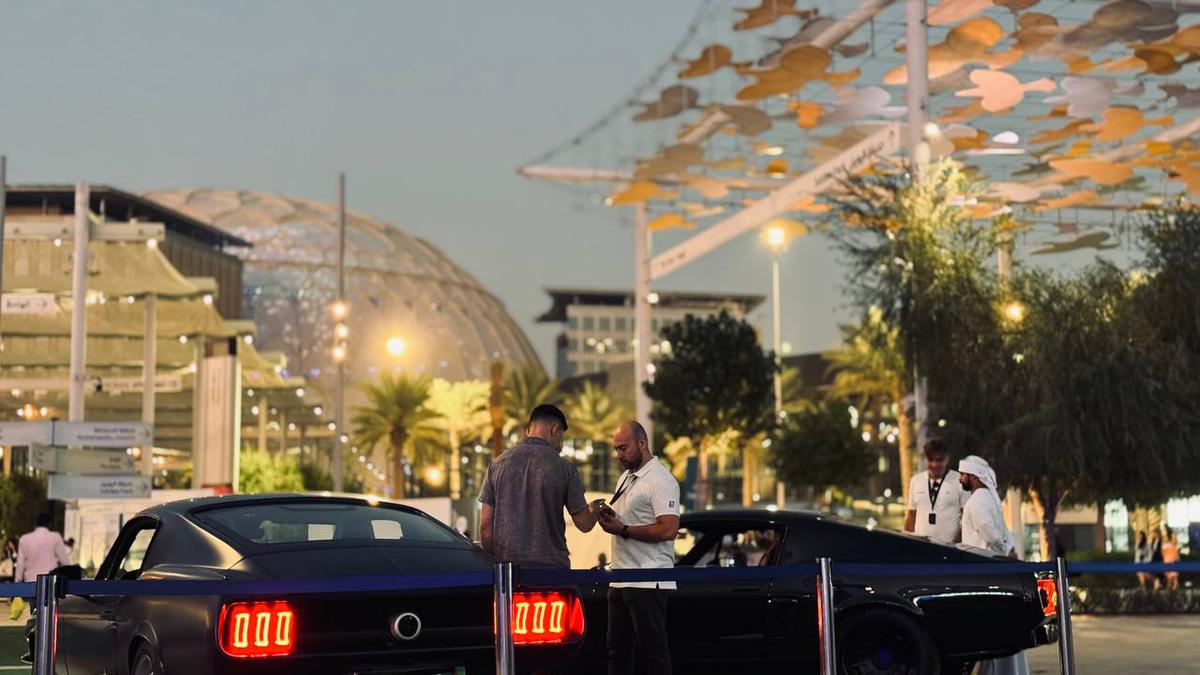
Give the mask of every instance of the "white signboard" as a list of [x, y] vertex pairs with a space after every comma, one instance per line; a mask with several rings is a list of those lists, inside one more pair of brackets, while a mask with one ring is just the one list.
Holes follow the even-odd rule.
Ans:
[[144, 498], [151, 495], [151, 476], [135, 475], [90, 476], [84, 475], [49, 474], [47, 498], [60, 500], [86, 498], [120, 499], [125, 498]]
[[5, 293], [0, 298], [0, 310], [5, 314], [30, 315], [43, 315], [54, 314], [59, 310], [54, 293]]
[[143, 422], [56, 422], [54, 428], [52, 445], [74, 447], [125, 448], [152, 444], [153, 432], [152, 424]]
[[[143, 390], [144, 380], [140, 377], [107, 377], [100, 380], [104, 392], [114, 394], [140, 392]], [[183, 390], [183, 383], [181, 375], [155, 375], [155, 392], [160, 393], [175, 393]]]
[[897, 152], [901, 146], [901, 130], [898, 124], [889, 125], [840, 153], [828, 161], [781, 187], [757, 202], [651, 259], [651, 279], [658, 279], [716, 249], [730, 240], [764, 224], [777, 215], [790, 211], [795, 203], [805, 197], [829, 189], [846, 176], [855, 174], [874, 163], [880, 157]]
[[29, 460], [32, 467], [43, 471], [74, 474], [126, 474], [135, 473], [133, 458], [123, 450], [99, 450], [69, 449], [61, 447], [49, 447], [36, 445], [30, 447]]
[[12, 422], [0, 422], [0, 446], [28, 446], [33, 444], [50, 445], [53, 440], [53, 422], [47, 421], [25, 422], [16, 421]]

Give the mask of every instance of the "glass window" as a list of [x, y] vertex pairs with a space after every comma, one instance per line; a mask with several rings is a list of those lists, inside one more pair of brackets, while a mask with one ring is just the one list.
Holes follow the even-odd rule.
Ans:
[[600, 331], [607, 332], [611, 330], [611, 319], [608, 317], [602, 317], [598, 319], [598, 328]]
[[570, 317], [568, 320], [568, 325], [569, 329], [573, 331], [578, 329], [578, 317]]
[[576, 352], [578, 349], [579, 343], [577, 339], [573, 338], [568, 340], [568, 352]]
[[659, 319], [652, 319], [652, 332], [657, 333], [660, 329], [660, 323]]
[[582, 325], [584, 331], [590, 331], [594, 330], [594, 318], [589, 316], [590, 317], [584, 317]]
[[120, 569], [123, 574], [140, 571], [147, 551], [155, 533], [155, 529], [151, 527], [137, 532], [129, 548], [123, 557], [120, 564]]
[[727, 527], [699, 530], [693, 528], [680, 530], [675, 546], [678, 566], [699, 567], [713, 566], [726, 567], [751, 567], [775, 564], [775, 559], [778, 555], [778, 546], [782, 539], [782, 531], [768, 526], [764, 528], [741, 528], [735, 525]]
[[235, 504], [204, 510], [196, 514], [197, 519], [242, 542], [268, 545], [333, 540], [390, 540], [429, 543], [465, 543], [462, 537], [428, 517], [403, 510], [366, 504], [320, 501], [313, 501]]
[[615, 320], [615, 330], [618, 332], [622, 332], [626, 330], [627, 321], [625, 317], [617, 317]]

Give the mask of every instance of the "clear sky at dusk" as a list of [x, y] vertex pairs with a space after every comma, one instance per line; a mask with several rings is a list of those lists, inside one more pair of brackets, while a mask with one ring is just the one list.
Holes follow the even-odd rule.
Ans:
[[[237, 187], [333, 201], [337, 171], [348, 172], [350, 206], [380, 216], [431, 242], [472, 273], [502, 300], [552, 368], [552, 329], [532, 322], [548, 304], [544, 286], [631, 287], [632, 281], [630, 215], [601, 207], [582, 208], [568, 193], [517, 177], [515, 167], [577, 131], [622, 97], [671, 51], [698, 2], [546, 2], [227, 2], [7, 3], [0, 27], [0, 88], [4, 93], [0, 151], [8, 156], [12, 183], [93, 181], [136, 191], [180, 187]], [[795, 240], [783, 263], [784, 339], [798, 351], [824, 349], [836, 343], [836, 322], [845, 319], [842, 272], [823, 237]], [[769, 292], [769, 258], [755, 237], [746, 237], [661, 282], [664, 289]], [[764, 308], [752, 317], [762, 329], [770, 328]]]

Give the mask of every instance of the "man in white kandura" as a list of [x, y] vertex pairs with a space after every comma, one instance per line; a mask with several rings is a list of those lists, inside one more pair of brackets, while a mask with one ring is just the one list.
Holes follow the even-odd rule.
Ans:
[[[985, 460], [973, 454], [960, 461], [958, 469], [962, 487], [972, 493], [963, 509], [962, 532], [962, 543], [967, 546], [985, 550], [995, 555], [1017, 558], [1012, 537], [1004, 521], [1002, 504], [997, 492], [997, 480], [994, 472]], [[1028, 665], [1023, 651], [1011, 656], [984, 662], [979, 665], [978, 675], [1028, 675]]]

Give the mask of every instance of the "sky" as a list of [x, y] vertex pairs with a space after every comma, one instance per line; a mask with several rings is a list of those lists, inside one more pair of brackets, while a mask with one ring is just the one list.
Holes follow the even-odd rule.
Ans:
[[[555, 327], [533, 321], [549, 304], [546, 286], [625, 288], [633, 286], [632, 235], [628, 210], [582, 205], [563, 190], [516, 176], [516, 167], [573, 134], [623, 97], [671, 52], [699, 0], [575, 2], [509, 0], [505, 2], [257, 1], [67, 3], [56, 1], [6, 4], [0, 34], [0, 87], [3, 93], [0, 153], [8, 155], [9, 183], [90, 181], [134, 191], [190, 187], [229, 187], [334, 201], [337, 172], [347, 172], [349, 206], [379, 216], [439, 247], [501, 299], [551, 368]], [[794, 240], [782, 260], [783, 339], [796, 353], [827, 349], [838, 342], [837, 324], [852, 317], [843, 294], [844, 273], [828, 241], [818, 235]], [[770, 293], [769, 255], [754, 236], [747, 236], [661, 281], [661, 289]], [[769, 301], [750, 318], [769, 335]]]

